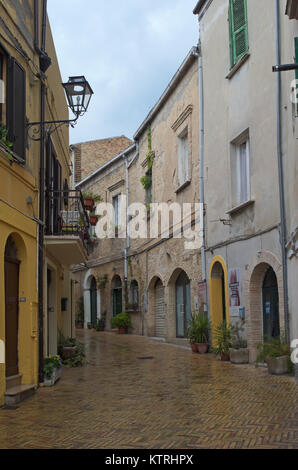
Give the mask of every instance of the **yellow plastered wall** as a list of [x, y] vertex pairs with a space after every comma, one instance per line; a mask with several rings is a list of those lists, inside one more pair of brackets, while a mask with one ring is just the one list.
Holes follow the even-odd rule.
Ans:
[[[6, 242], [9, 236], [12, 235], [18, 251], [18, 257], [21, 262], [20, 266], [19, 287], [19, 297], [27, 300], [19, 303], [18, 353], [19, 369], [19, 373], [22, 374], [22, 384], [37, 384], [38, 380], [38, 341], [37, 286], [37, 241], [36, 236], [37, 230], [36, 223], [25, 217], [13, 209], [0, 202], [0, 338], [5, 344], [5, 279], [4, 258]], [[0, 405], [4, 404], [4, 394], [6, 390], [5, 364], [0, 364]]]
[[210, 299], [210, 313], [212, 325], [213, 328], [219, 325], [223, 320], [223, 303], [222, 299], [223, 293], [222, 283], [222, 279], [218, 278], [212, 278], [212, 272], [214, 267], [216, 263], [220, 264], [223, 270], [224, 276], [225, 295], [226, 315], [227, 323], [230, 324], [229, 307], [229, 302], [228, 279], [228, 274], [226, 265], [224, 260], [221, 256], [217, 256], [213, 258], [210, 268], [209, 273]]

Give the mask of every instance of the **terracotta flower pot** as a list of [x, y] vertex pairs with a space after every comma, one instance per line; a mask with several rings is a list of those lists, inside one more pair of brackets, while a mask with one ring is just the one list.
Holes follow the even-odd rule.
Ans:
[[230, 357], [229, 354], [223, 353], [222, 351], [221, 356], [221, 361], [225, 361], [226, 362], [230, 361]]
[[191, 345], [192, 352], [197, 353], [197, 347], [195, 343], [190, 343]]
[[76, 353], [76, 347], [63, 347], [62, 354], [63, 361], [64, 360], [66, 360], [70, 359], [74, 357]]
[[126, 334], [126, 329], [124, 328], [118, 328], [118, 333], [121, 334]]
[[93, 325], [88, 325], [88, 329], [90, 330], [93, 329]]
[[90, 216], [90, 223], [92, 226], [96, 226], [98, 221], [98, 218], [95, 216]]
[[92, 210], [94, 206], [94, 199], [90, 198], [86, 198], [84, 201], [85, 207], [88, 210]]
[[208, 343], [196, 343], [197, 352], [200, 354], [206, 354], [208, 351]]
[[76, 326], [77, 329], [83, 329], [83, 324], [81, 323], [77, 323]]

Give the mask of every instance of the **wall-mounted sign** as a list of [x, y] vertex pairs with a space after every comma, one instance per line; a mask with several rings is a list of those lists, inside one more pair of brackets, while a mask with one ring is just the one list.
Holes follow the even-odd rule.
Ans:
[[26, 298], [24, 297], [23, 297], [19, 299], [19, 302], [25, 303], [26, 302]]
[[204, 281], [199, 281], [198, 284], [198, 294], [199, 300], [201, 304], [206, 304], [207, 302], [207, 283]]
[[240, 295], [240, 271], [239, 267], [234, 269], [230, 269], [229, 272], [229, 303], [230, 307], [237, 307], [241, 306]]

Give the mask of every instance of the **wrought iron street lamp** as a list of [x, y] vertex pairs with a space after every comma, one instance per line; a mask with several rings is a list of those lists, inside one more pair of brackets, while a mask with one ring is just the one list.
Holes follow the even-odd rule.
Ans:
[[62, 83], [66, 96], [68, 105], [75, 116], [75, 119], [67, 120], [33, 122], [27, 124], [27, 130], [30, 138], [35, 141], [40, 141], [41, 128], [44, 128], [49, 136], [50, 135], [63, 125], [69, 125], [74, 127], [79, 117], [84, 115], [87, 111], [92, 95], [94, 94], [88, 82], [84, 76], [76, 76], [74, 77], [70, 77], [67, 83]]
[[78, 117], [83, 115], [87, 111], [93, 92], [89, 84], [84, 76], [79, 76], [75, 77], [70, 77], [68, 82], [62, 84], [65, 90], [65, 91], [69, 106], [74, 114]]

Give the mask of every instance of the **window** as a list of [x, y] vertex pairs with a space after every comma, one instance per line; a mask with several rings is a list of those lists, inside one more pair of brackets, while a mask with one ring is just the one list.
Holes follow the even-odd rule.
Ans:
[[229, 16], [230, 30], [230, 38], [231, 60], [231, 68], [233, 68], [241, 59], [244, 55], [248, 53], [248, 35], [247, 12], [247, 0], [230, 0]]
[[250, 193], [250, 168], [249, 145], [249, 140], [247, 135], [237, 142], [232, 144], [231, 173], [232, 173], [232, 204], [234, 208], [249, 201], [251, 196]]
[[13, 152], [25, 162], [25, 141], [26, 119], [25, 82], [25, 71], [14, 58], [10, 58], [8, 65], [8, 76], [7, 99], [7, 118], [8, 138], [13, 144]]
[[178, 138], [178, 187], [182, 186], [182, 185], [188, 181], [189, 181], [189, 150], [188, 135], [188, 131], [186, 128], [181, 135]]
[[150, 169], [146, 174], [147, 181], [145, 189], [146, 193], [146, 204], [148, 205], [152, 203], [152, 169]]
[[113, 203], [114, 213], [114, 220], [115, 232], [115, 236], [118, 237], [119, 231], [121, 224], [121, 194], [120, 194], [112, 198]]

